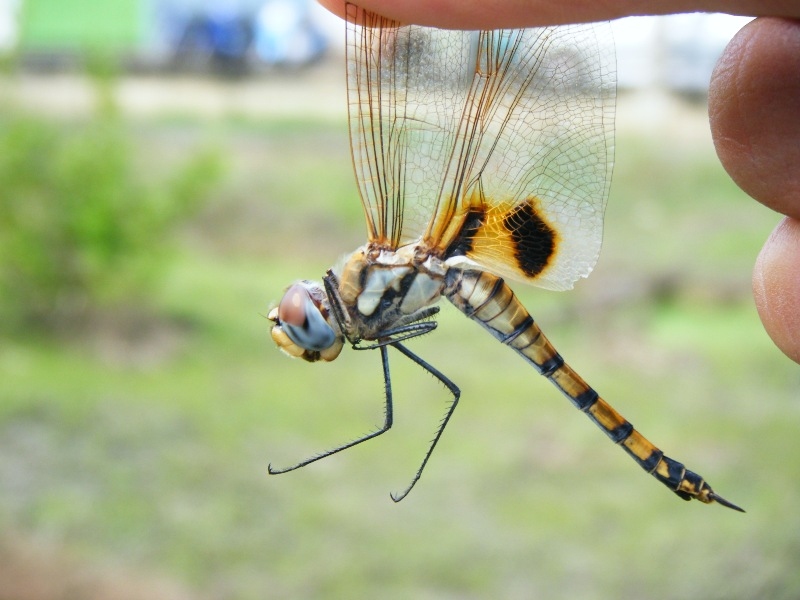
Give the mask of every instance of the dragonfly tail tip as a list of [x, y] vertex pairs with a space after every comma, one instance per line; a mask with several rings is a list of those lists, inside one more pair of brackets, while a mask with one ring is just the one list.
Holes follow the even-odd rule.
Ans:
[[740, 507], [728, 501], [712, 491], [709, 495], [710, 499], [721, 505], [739, 512], [745, 513], [746, 511]]

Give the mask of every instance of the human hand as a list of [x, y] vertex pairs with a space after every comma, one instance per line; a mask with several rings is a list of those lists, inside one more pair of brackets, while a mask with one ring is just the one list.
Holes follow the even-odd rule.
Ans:
[[[786, 216], [769, 237], [757, 260], [753, 274], [753, 288], [757, 309], [767, 332], [776, 344], [790, 358], [800, 364], [800, 20], [800, 3], [794, 0], [611, 0], [604, 2], [581, 0], [449, 0], [357, 0], [361, 7], [401, 21], [448, 28], [469, 29], [536, 26], [605, 20], [634, 15], [651, 15], [699, 11], [715, 11], [760, 17], [743, 28], [728, 45], [712, 76], [709, 94], [709, 111], [712, 135], [719, 158], [733, 180], [752, 197]], [[343, 17], [345, 0], [318, 0], [330, 10]]]

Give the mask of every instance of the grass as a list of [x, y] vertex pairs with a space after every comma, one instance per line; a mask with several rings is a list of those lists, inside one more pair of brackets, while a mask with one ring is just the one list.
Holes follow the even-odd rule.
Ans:
[[382, 420], [381, 382], [378, 356], [345, 351], [336, 363], [313, 366], [286, 358], [272, 348], [264, 313], [291, 279], [320, 276], [337, 257], [360, 243], [363, 235], [343, 124], [305, 123], [223, 124], [210, 134], [191, 122], [146, 124], [135, 131], [144, 162], [158, 165], [166, 148], [210, 135], [229, 159], [228, 178], [217, 198], [180, 233], [180, 247], [151, 303], [160, 310], [155, 325], [134, 336], [100, 328], [66, 340], [32, 333], [3, 339], [0, 350], [0, 524], [33, 543], [54, 548], [69, 561], [111, 571], [123, 564], [141, 580], [167, 577], [193, 597], [224, 598], [680, 598], [795, 598], [798, 594], [800, 471], [798, 370], [771, 345], [758, 322], [748, 291], [749, 268], [776, 217], [735, 191], [706, 146], [661, 144], [629, 134], [621, 136], [603, 256], [595, 274], [573, 292], [562, 294], [522, 289], [520, 294], [561, 352], [602, 394], [666, 452], [709, 478], [717, 491], [749, 510], [746, 515], [678, 500], [638, 468], [524, 363], [446, 306], [437, 333], [415, 342], [412, 347], [455, 380], [463, 391], [461, 403], [418, 488], [397, 506], [387, 496], [408, 482], [448, 401], [446, 392], [397, 354], [392, 361], [397, 423], [388, 435], [289, 475], [267, 477], [266, 463], [288, 464], [364, 433]]

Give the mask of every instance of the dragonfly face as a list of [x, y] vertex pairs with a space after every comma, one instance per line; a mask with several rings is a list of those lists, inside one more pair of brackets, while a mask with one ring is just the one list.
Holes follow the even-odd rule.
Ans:
[[324, 290], [317, 283], [302, 281], [290, 286], [278, 306], [271, 311], [268, 317], [274, 324], [271, 331], [272, 338], [281, 350], [293, 357], [300, 357], [310, 362], [319, 360], [332, 361], [339, 355], [343, 345], [343, 340], [336, 324], [331, 318]]
[[603, 25], [469, 32], [402, 26], [349, 5], [347, 33], [348, 102], [352, 156], [367, 227], [367, 242], [324, 276], [322, 285], [302, 281], [291, 286], [271, 314], [273, 339], [286, 353], [309, 361], [334, 360], [347, 340], [355, 349], [376, 349], [380, 351], [385, 382], [385, 425], [354, 441], [274, 473], [288, 472], [384, 433], [392, 426], [393, 408], [387, 348], [394, 348], [442, 382], [454, 398], [413, 480], [394, 500], [404, 497], [419, 478], [461, 395], [457, 386], [433, 366], [406, 348], [402, 342], [434, 330], [437, 301], [443, 297], [534, 367], [643, 468], [681, 497], [738, 508], [717, 495], [702, 478], [665, 454], [645, 438], [565, 363], [515, 296], [506, 279], [562, 291], [590, 273], [600, 250], [603, 216], [612, 171], [615, 86], [613, 49]]

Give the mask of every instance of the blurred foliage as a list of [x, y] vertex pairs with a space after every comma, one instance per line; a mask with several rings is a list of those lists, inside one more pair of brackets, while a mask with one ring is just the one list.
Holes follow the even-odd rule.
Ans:
[[53, 48], [62, 49], [84, 50], [88, 48], [124, 48], [132, 46], [141, 40], [145, 23], [142, 16], [147, 4], [134, 0], [27, 0], [21, 5], [20, 36], [22, 45], [28, 49], [40, 50]]
[[[448, 392], [408, 360], [390, 355], [396, 408], [394, 429], [378, 439], [282, 477], [267, 477], [267, 463], [284, 466], [361, 434], [383, 422], [380, 356], [345, 351], [335, 363], [314, 365], [286, 358], [270, 342], [265, 312], [292, 279], [317, 276], [364, 238], [344, 123], [220, 122], [219, 148], [231, 165], [219, 192], [184, 229], [163, 278], [147, 298], [161, 312], [198, 326], [176, 332], [159, 326], [132, 343], [96, 330], [94, 347], [33, 335], [1, 340], [0, 360], [0, 597], [34, 597], [6, 592], [4, 580], [35, 588], [42, 580], [65, 589], [61, 596], [262, 600], [266, 598], [577, 598], [583, 600], [702, 597], [731, 600], [800, 597], [800, 524], [798, 370], [769, 342], [752, 305], [748, 271], [777, 217], [733, 188], [707, 143], [621, 131], [603, 256], [594, 274], [569, 293], [552, 293], [515, 285], [515, 290], [568, 361], [609, 401], [667, 453], [708, 477], [716, 490], [748, 509], [747, 515], [679, 500], [634, 464], [533, 369], [444, 303], [436, 333], [413, 341], [412, 348], [459, 384], [463, 398], [417, 489], [399, 505], [388, 499], [414, 473], [448, 401]], [[133, 161], [155, 180], [207, 134], [204, 123], [158, 121], [136, 129]], [[73, 572], [118, 576], [119, 596], [76, 592], [60, 564]], [[186, 593], [148, 593], [130, 584], [163, 578], [176, 582]], [[39, 545], [41, 558], [21, 575], [14, 560], [29, 559]], [[147, 247], [140, 254], [155, 261], [161, 253]]]
[[99, 98], [97, 115], [88, 122], [67, 124], [55, 122], [17, 110], [4, 113], [0, 121], [0, 319], [6, 330], [34, 324], [59, 326], [121, 301], [136, 304], [146, 296], [160, 271], [170, 240], [169, 233], [200, 207], [221, 175], [221, 159], [213, 150], [200, 151], [189, 157], [179, 169], [159, 181], [153, 181], [137, 167], [130, 134], [112, 102], [107, 72], [96, 77]]

